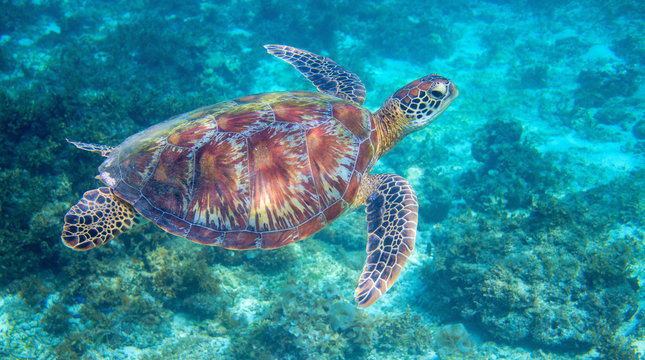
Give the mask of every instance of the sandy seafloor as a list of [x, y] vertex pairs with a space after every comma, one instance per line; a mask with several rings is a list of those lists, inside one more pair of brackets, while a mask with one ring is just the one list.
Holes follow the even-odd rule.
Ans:
[[[643, 217], [645, 210], [645, 124], [644, 109], [645, 10], [639, 1], [459, 1], [455, 2], [235, 1], [220, 3], [185, 1], [5, 1], [0, 4], [0, 122], [3, 147], [0, 153], [0, 359], [637, 359], [645, 354]], [[409, 136], [379, 162], [372, 173], [395, 172], [407, 178], [418, 193], [421, 210], [416, 248], [398, 281], [379, 302], [365, 310], [355, 308], [352, 295], [364, 261], [365, 219], [360, 208], [309, 239], [276, 251], [236, 252], [201, 246], [167, 234], [147, 221], [100, 248], [86, 253], [69, 251], [59, 242], [63, 215], [85, 191], [101, 185], [93, 179], [101, 157], [74, 149], [64, 138], [112, 145], [161, 120], [197, 107], [251, 93], [312, 88], [294, 69], [264, 53], [265, 43], [285, 43], [328, 56], [357, 73], [367, 87], [366, 107], [374, 112], [387, 97], [408, 82], [429, 73], [440, 73], [456, 82], [461, 95], [433, 125]]]

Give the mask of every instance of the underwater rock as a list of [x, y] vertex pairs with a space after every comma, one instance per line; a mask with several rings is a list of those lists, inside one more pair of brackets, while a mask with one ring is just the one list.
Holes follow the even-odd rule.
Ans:
[[365, 234], [363, 231], [367, 226], [365, 218], [365, 213], [361, 211], [357, 211], [345, 215], [335, 220], [331, 225], [327, 226], [314, 236], [320, 239], [323, 241], [338, 245], [339, 249], [346, 251], [355, 250], [363, 250], [365, 247]]
[[577, 78], [578, 88], [574, 93], [574, 101], [577, 106], [586, 107], [600, 107], [609, 99], [620, 96], [625, 97], [631, 96], [638, 90], [637, 75], [636, 71], [627, 67], [617, 67], [610, 71], [584, 70], [580, 72]]
[[499, 161], [505, 156], [509, 156], [514, 149], [519, 146], [522, 133], [522, 127], [520, 123], [515, 121], [508, 121], [499, 120], [495, 121], [490, 121], [482, 128], [477, 131], [478, 136], [473, 140], [471, 148], [471, 153], [476, 160], [485, 164], [486, 168], [491, 169], [496, 169], [500, 166]]
[[437, 223], [443, 221], [447, 216], [452, 204], [453, 196], [450, 190], [450, 181], [446, 178], [438, 178], [435, 176], [422, 182], [420, 185], [421, 188], [416, 192], [419, 205], [419, 214], [423, 219], [424, 222], [431, 223]]
[[151, 273], [145, 277], [149, 286], [150, 292], [167, 299], [184, 298], [201, 292], [213, 294], [219, 294], [220, 290], [219, 287], [220, 281], [213, 274], [207, 266], [205, 260], [187, 256], [183, 256], [162, 246], [158, 246], [155, 250], [148, 254], [148, 262], [151, 269]]
[[524, 88], [531, 89], [539, 89], [547, 87], [548, 75], [548, 67], [543, 65], [537, 65], [526, 69], [521, 73], [520, 78], [520, 86]]
[[35, 309], [39, 309], [46, 304], [47, 297], [51, 294], [52, 290], [47, 287], [39, 277], [35, 276], [30, 276], [20, 281], [21, 287], [18, 293], [25, 303], [31, 307]]
[[522, 126], [516, 121], [491, 120], [475, 132], [477, 136], [472, 140], [471, 151], [473, 158], [482, 163], [480, 167], [463, 173], [458, 180], [460, 188], [455, 191], [461, 195], [472, 208], [482, 211], [494, 211], [502, 209], [515, 209], [528, 207], [537, 197], [543, 195], [559, 181], [561, 173], [546, 156], [544, 156], [526, 140], [522, 141]]
[[631, 111], [627, 111], [622, 103], [614, 100], [610, 100], [592, 116], [597, 123], [605, 125], [623, 125], [632, 124], [636, 119], [635, 115]]
[[44, 330], [53, 335], [61, 335], [68, 331], [71, 324], [69, 320], [72, 318], [72, 315], [68, 309], [64, 305], [60, 304], [53, 304], [47, 311], [43, 320], [43, 326]]
[[433, 345], [434, 349], [442, 358], [448, 356], [462, 356], [475, 352], [476, 346], [475, 342], [462, 323], [444, 325], [436, 329], [433, 334]]
[[79, 360], [81, 359], [83, 355], [87, 352], [88, 348], [87, 342], [79, 333], [74, 333], [71, 337], [67, 338], [61, 343], [54, 348], [54, 352], [58, 358], [62, 359]]
[[336, 302], [331, 305], [328, 313], [329, 319], [330, 324], [333, 329], [338, 332], [342, 331], [350, 327], [354, 322], [357, 317], [357, 313], [358, 309], [354, 305], [347, 302]]
[[593, 343], [595, 331], [587, 329], [587, 324], [591, 325], [593, 322], [589, 313], [583, 310], [577, 308], [576, 304], [565, 304], [564, 306], [558, 307], [546, 307], [536, 313], [531, 326], [531, 334], [534, 340], [541, 344], [549, 346], [557, 346], [578, 347]]
[[493, 315], [482, 317], [482, 322], [489, 327], [489, 331], [504, 340], [514, 342], [519, 342], [525, 339], [530, 335], [532, 323], [531, 317], [515, 312], [504, 315]]
[[629, 34], [619, 40], [615, 41], [611, 47], [611, 50], [617, 55], [623, 59], [628, 63], [639, 64], [645, 63], [645, 48], [643, 45], [643, 40], [642, 36], [634, 36]]
[[529, 208], [529, 215], [522, 217], [506, 217], [496, 213], [475, 213], [464, 212], [443, 222], [442, 227], [433, 229], [431, 251], [435, 259], [422, 270], [427, 290], [425, 304], [446, 321], [462, 320], [473, 321], [495, 338], [516, 343], [529, 343], [555, 349], [588, 349], [606, 339], [637, 309], [638, 287], [634, 282], [631, 268], [644, 250], [635, 238], [628, 236], [613, 236], [608, 232], [617, 221], [641, 223], [644, 210], [636, 207], [627, 212], [620, 204], [635, 195], [641, 197], [642, 174], [634, 174], [629, 178], [559, 199], [540, 200]]
[[244, 262], [246, 263], [257, 271], [265, 273], [277, 273], [289, 268], [298, 257], [294, 246], [287, 246], [267, 251], [255, 250], [251, 250], [246, 253], [247, 260]]
[[561, 58], [572, 57], [577, 57], [582, 55], [589, 46], [581, 40], [579, 36], [567, 36], [569, 37], [560, 38], [555, 40], [554, 49], [554, 54]]
[[203, 319], [213, 318], [223, 311], [221, 304], [226, 302], [231, 303], [233, 299], [226, 299], [229, 301], [225, 301], [216, 295], [203, 293], [200, 292], [189, 296], [185, 298], [178, 299], [174, 302], [178, 302], [177, 307], [183, 311], [196, 318]]
[[632, 133], [634, 137], [640, 140], [645, 140], [645, 120], [639, 120], [632, 128]]
[[634, 150], [636, 153], [640, 153], [641, 155], [645, 154], [645, 141], [638, 141], [634, 146]]
[[[374, 329], [374, 333], [379, 334], [375, 345], [379, 349], [391, 351], [399, 347], [405, 350], [405, 355], [420, 354], [426, 354], [431, 343], [432, 335], [428, 328], [422, 324], [423, 318], [418, 314], [411, 312], [409, 307], [405, 312], [400, 314], [390, 314], [389, 316], [379, 319], [378, 326]], [[388, 341], [378, 341], [386, 339]]]

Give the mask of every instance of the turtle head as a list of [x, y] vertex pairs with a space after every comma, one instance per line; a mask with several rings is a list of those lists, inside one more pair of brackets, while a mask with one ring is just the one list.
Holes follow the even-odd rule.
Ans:
[[424, 128], [443, 112], [458, 95], [458, 90], [451, 80], [436, 74], [431, 74], [411, 82], [400, 89], [386, 100], [380, 109], [374, 114], [379, 134], [379, 156], [391, 149], [404, 137], [410, 133]]
[[418, 130], [426, 126], [445, 110], [449, 105], [458, 95], [458, 91], [453, 82], [439, 75], [432, 74], [411, 82], [396, 92], [391, 98], [398, 103], [398, 107], [403, 118], [399, 120], [407, 124], [410, 132]]

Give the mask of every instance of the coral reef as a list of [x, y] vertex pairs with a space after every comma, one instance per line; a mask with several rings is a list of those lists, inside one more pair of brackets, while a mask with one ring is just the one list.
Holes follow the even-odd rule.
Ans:
[[616, 54], [630, 63], [638, 64], [639, 63], [641, 64], [645, 62], [645, 47], [643, 47], [643, 41], [642, 37], [635, 36], [627, 34], [620, 39], [615, 41], [610, 49]]
[[636, 71], [628, 67], [617, 67], [607, 71], [589, 70], [584, 70], [580, 72], [577, 78], [578, 88], [574, 94], [575, 105], [585, 107], [600, 107], [609, 99], [616, 97], [628, 97], [634, 94], [638, 88]]
[[642, 256], [643, 250], [637, 235], [619, 235], [614, 232], [616, 223], [642, 225], [643, 208], [625, 209], [618, 205], [627, 198], [642, 197], [639, 188], [644, 185], [642, 171], [618, 181], [559, 199], [543, 194], [539, 200], [525, 207], [526, 216], [499, 216], [500, 208], [486, 208], [484, 213], [476, 215], [466, 212], [444, 223], [442, 228], [434, 230], [432, 235], [434, 262], [425, 268], [426, 278], [437, 302], [430, 305], [439, 313], [452, 315], [446, 319], [460, 318], [477, 322], [493, 337], [513, 342], [526, 341], [550, 348], [578, 349], [613, 341], [613, 336], [608, 338], [637, 307], [638, 287], [633, 274], [633, 267]]
[[474, 340], [470, 334], [467, 331], [462, 323], [444, 325], [436, 329], [433, 334], [433, 345], [438, 354], [443, 358], [453, 355], [454, 356], [463, 356], [471, 353], [476, 350], [476, 345]]
[[38, 309], [42, 308], [45, 304], [47, 298], [51, 292], [51, 291], [43, 282], [39, 277], [35, 276], [25, 278], [24, 284], [18, 293], [23, 300], [26, 304], [33, 308]]
[[638, 120], [640, 121], [636, 122], [632, 128], [632, 133], [634, 137], [640, 140], [645, 140], [645, 120]]
[[[596, 344], [602, 329], [615, 330], [625, 317], [636, 306], [637, 292], [630, 269], [635, 260], [635, 252], [641, 251], [637, 242], [630, 238], [609, 239], [605, 238], [590, 239], [580, 244], [571, 244], [570, 238], [581, 239], [577, 234], [579, 217], [553, 227], [539, 226], [527, 234], [521, 229], [535, 227], [531, 220], [511, 220], [498, 224], [483, 219], [462, 217], [456, 220], [460, 231], [433, 232], [435, 263], [427, 276], [439, 299], [444, 299], [439, 308], [447, 307], [450, 314], [457, 314], [467, 320], [480, 322], [490, 335], [513, 342], [529, 340], [537, 344], [549, 347], [576, 348]], [[604, 242], [609, 243], [594, 250], [584, 249], [594, 243], [598, 246]], [[571, 216], [568, 209], [564, 216]]]
[[600, 124], [607, 125], [616, 125], [627, 126], [635, 122], [636, 118], [633, 112], [627, 109], [619, 102], [612, 100], [605, 103], [594, 115], [593, 117], [596, 122]]
[[68, 309], [64, 305], [60, 304], [55, 304], [48, 309], [48, 310], [43, 321], [43, 327], [45, 331], [53, 335], [63, 335], [69, 330], [71, 325], [70, 322], [72, 315]]
[[561, 180], [562, 176], [561, 171], [554, 166], [526, 140], [522, 140], [522, 125], [515, 121], [491, 120], [478, 130], [471, 146], [471, 152], [474, 159], [482, 163], [479, 168], [465, 172], [459, 179], [461, 195], [471, 207], [478, 210], [511, 209], [525, 208], [533, 203], [538, 197], [543, 196]]
[[337, 245], [338, 251], [341, 256], [346, 256], [343, 251], [358, 250], [365, 250], [365, 237], [361, 230], [367, 228], [364, 211], [356, 211], [351, 213], [347, 214], [336, 220], [329, 226], [323, 228], [317, 236], [327, 242], [333, 244]]
[[219, 292], [218, 280], [214, 277], [204, 260], [196, 261], [186, 258], [175, 251], [171, 251], [162, 246], [158, 246], [157, 248], [147, 254], [147, 262], [151, 273], [148, 277], [151, 283], [151, 291], [158, 296], [168, 299], [177, 298], [183, 298], [202, 291], [215, 293]]
[[[276, 283], [264, 288], [251, 298], [237, 298], [236, 309], [231, 309], [223, 323], [231, 340], [230, 352], [232, 358], [253, 358], [264, 359], [293, 357], [306, 359], [323, 358], [362, 358], [404, 349], [410, 356], [424, 354], [430, 343], [430, 333], [419, 315], [410, 311], [392, 314], [369, 314], [356, 308], [351, 297], [354, 279], [346, 274], [355, 272], [348, 269], [340, 269], [323, 256], [314, 268], [311, 261], [317, 257], [313, 251], [319, 247], [313, 239], [294, 246], [306, 248], [299, 250], [311, 254], [304, 259], [296, 262], [292, 270], [281, 274], [257, 274], [247, 282], [263, 284], [269, 278]], [[262, 311], [255, 311], [250, 314], [242, 312], [249, 306], [256, 308], [262, 304]], [[337, 271], [345, 275], [339, 284], [336, 276], [329, 276]]]

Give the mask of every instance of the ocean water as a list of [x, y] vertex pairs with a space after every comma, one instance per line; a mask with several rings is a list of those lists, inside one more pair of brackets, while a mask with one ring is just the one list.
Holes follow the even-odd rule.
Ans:
[[[367, 1], [147, 1], [9, 0], [0, 2], [0, 224], [0, 359], [637, 359], [645, 356], [644, 276], [645, 152], [645, 10], [639, 1]], [[357, 308], [353, 295], [365, 260], [367, 225], [363, 208], [347, 214], [308, 239], [274, 250], [234, 251], [192, 243], [145, 221], [103, 246], [84, 253], [66, 248], [60, 239], [64, 215], [86, 191], [103, 185], [96, 178], [101, 156], [76, 149], [65, 139], [115, 146], [133, 134], [177, 114], [229, 99], [267, 91], [316, 90], [289, 65], [265, 53], [263, 44], [293, 45], [330, 58], [358, 75], [367, 88], [366, 108], [375, 112], [388, 97], [410, 81], [435, 72], [453, 80], [460, 95], [431, 125], [406, 137], [377, 163], [371, 173], [396, 173], [406, 178], [418, 194], [419, 214], [416, 246], [398, 280], [382, 298], [366, 309]]]

